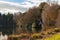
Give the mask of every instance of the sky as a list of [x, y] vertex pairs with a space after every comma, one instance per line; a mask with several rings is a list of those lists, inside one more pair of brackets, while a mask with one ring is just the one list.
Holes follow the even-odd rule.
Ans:
[[[0, 12], [4, 13], [7, 12], [5, 13], [12, 12], [10, 13], [19, 12], [24, 12], [28, 10], [30, 8], [34, 6], [38, 6], [41, 2], [46, 2], [48, 0], [0, 0]], [[60, 1], [59, 2], [60, 4]]]

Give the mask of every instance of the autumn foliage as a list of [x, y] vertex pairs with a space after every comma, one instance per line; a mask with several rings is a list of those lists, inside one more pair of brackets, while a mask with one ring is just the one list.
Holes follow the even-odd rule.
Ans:
[[[16, 28], [17, 32], [22, 33], [20, 32], [24, 33], [22, 32], [26, 33], [30, 33], [39, 32], [41, 31], [40, 29], [42, 29], [46, 28], [47, 27], [48, 28], [52, 26], [55, 27], [58, 25], [55, 23], [58, 23], [57, 20], [59, 13], [60, 6], [57, 4], [51, 4], [51, 5], [45, 2], [43, 2], [38, 6], [40, 7], [33, 7], [29, 9], [29, 10], [24, 13], [18, 13], [18, 15], [15, 14], [14, 17], [15, 17], [14, 21], [15, 19], [17, 26]], [[35, 28], [39, 28], [37, 27], [41, 28], [39, 29], [40, 31], [35, 31], [38, 30], [38, 29]], [[41, 23], [41, 24], [38, 23], [42, 22]], [[38, 26], [38, 24], [39, 24], [39, 25]]]

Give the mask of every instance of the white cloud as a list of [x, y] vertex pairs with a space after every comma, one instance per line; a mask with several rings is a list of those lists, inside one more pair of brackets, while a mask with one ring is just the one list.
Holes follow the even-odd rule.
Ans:
[[[44, 1], [42, 0], [25, 0], [24, 2], [20, 3], [16, 3], [12, 2], [2, 1], [0, 0], [0, 12], [3, 12], [1, 11], [6, 12], [16, 12], [21, 11], [19, 12], [24, 12], [30, 8], [30, 7], [37, 6], [42, 2]], [[45, 1], [46, 1], [47, 0], [45, 0]]]
[[0, 1], [0, 4], [5, 3], [6, 4], [18, 6], [22, 6], [18, 3], [10, 2], [4, 1]]
[[35, 6], [37, 7], [37, 5], [38, 7], [41, 2], [46, 2], [46, 0], [26, 0], [20, 4], [26, 8], [29, 8]]
[[4, 1], [0, 1], [0, 12], [4, 12], [2, 13], [7, 12], [16, 12], [21, 11], [19, 12], [24, 12], [28, 9], [26, 8], [20, 4], [18, 3], [8, 2]]
[[37, 6], [42, 2], [46, 2], [46, 0], [26, 0], [27, 2], [34, 3], [31, 5]]

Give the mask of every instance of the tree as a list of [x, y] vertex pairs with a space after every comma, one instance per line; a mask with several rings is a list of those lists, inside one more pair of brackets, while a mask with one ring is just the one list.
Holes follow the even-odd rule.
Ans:
[[23, 27], [22, 29], [23, 23], [23, 15], [20, 11], [17, 16], [17, 14], [14, 14], [14, 17], [13, 17], [15, 21], [17, 26], [16, 29], [16, 33], [19, 34], [23, 32]]
[[49, 5], [44, 9], [42, 13], [42, 17], [44, 25], [45, 26], [49, 27], [50, 25], [50, 27], [53, 26], [55, 27], [56, 21], [58, 15], [58, 11], [60, 7], [58, 4], [51, 4], [51, 6]]
[[43, 2], [41, 3], [40, 4], [38, 7], [40, 10], [41, 13], [44, 9], [45, 7], [45, 4], [48, 4], [45, 2]]
[[[33, 33], [34, 30], [37, 31], [37, 29], [40, 28], [40, 24], [39, 27], [37, 25], [38, 25], [41, 20], [40, 21], [41, 17], [41, 13], [39, 8], [33, 7], [32, 9], [31, 7], [25, 15], [24, 18], [24, 23], [28, 25], [32, 24], [30, 25], [32, 26], [28, 26], [27, 30], [29, 27], [32, 31]], [[34, 29], [33, 31], [32, 29], [33, 27], [32, 28], [33, 23], [35, 23], [36, 21], [36, 23], [34, 27], [37, 27], [35, 28]], [[39, 22], [38, 23], [38, 21], [39, 21]]]

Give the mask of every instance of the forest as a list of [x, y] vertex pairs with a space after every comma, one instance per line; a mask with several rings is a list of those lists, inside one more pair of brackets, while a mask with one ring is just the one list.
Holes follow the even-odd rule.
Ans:
[[26, 33], [30, 33], [28, 34], [33, 33], [39, 33], [43, 31], [45, 31], [51, 28], [51, 29], [54, 28], [59, 28], [60, 23], [59, 22], [60, 18], [59, 20], [60, 15], [59, 17], [60, 13], [60, 5], [59, 5], [56, 3], [52, 3], [51, 5], [46, 2], [41, 2], [43, 3], [40, 3], [38, 7], [35, 7], [35, 6], [31, 8], [29, 8], [29, 10], [23, 13], [19, 12], [12, 14], [8, 13], [7, 15], [3, 14], [0, 13], [0, 32], [4, 33], [2, 34], [7, 34], [7, 35], [11, 34], [15, 34]]

